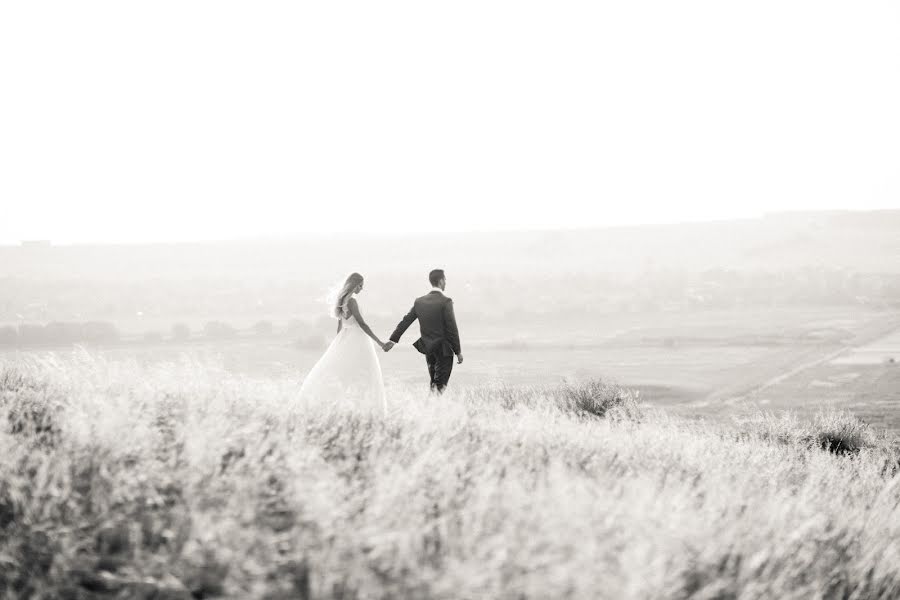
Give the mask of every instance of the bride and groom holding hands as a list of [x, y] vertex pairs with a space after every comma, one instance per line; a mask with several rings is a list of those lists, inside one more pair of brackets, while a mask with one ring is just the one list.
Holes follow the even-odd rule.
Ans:
[[460, 365], [463, 361], [452, 299], [445, 295], [446, 279], [443, 269], [435, 269], [428, 274], [432, 290], [417, 299], [386, 342], [382, 342], [363, 319], [356, 296], [364, 288], [364, 279], [359, 273], [352, 273], [341, 288], [333, 305], [333, 314], [338, 321], [337, 334], [324, 354], [309, 373], [301, 386], [300, 397], [303, 402], [349, 404], [357, 407], [374, 409], [382, 412], [386, 410], [385, 395], [381, 368], [375, 350], [375, 343], [388, 353], [414, 321], [419, 320], [420, 338], [412, 345], [425, 356], [432, 391], [440, 393], [446, 388], [453, 368], [454, 355]]

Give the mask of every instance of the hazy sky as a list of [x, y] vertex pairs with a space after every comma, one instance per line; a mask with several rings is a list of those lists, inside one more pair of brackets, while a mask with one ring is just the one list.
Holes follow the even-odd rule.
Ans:
[[202, 239], [309, 231], [416, 231], [601, 225], [736, 217], [783, 209], [900, 207], [900, 8], [896, 0], [843, 2], [821, 0], [549, 2], [226, 2], [117, 0], [108, 2], [3, 2], [0, 12], [0, 240], [100, 241]]

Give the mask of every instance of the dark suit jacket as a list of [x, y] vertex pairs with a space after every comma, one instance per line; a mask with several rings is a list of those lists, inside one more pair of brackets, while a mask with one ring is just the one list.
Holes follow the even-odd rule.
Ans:
[[420, 337], [413, 345], [420, 352], [427, 355], [437, 353], [444, 356], [452, 356], [461, 354], [459, 335], [454, 313], [452, 300], [439, 291], [434, 291], [416, 299], [412, 308], [399, 324], [390, 337], [394, 343], [399, 343], [401, 337], [413, 322], [418, 318], [420, 329]]

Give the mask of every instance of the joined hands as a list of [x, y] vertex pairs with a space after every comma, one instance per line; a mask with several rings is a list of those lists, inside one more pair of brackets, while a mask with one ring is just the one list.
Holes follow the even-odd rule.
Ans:
[[393, 341], [389, 341], [382, 345], [383, 352], [387, 352], [391, 350], [391, 349], [395, 344]]

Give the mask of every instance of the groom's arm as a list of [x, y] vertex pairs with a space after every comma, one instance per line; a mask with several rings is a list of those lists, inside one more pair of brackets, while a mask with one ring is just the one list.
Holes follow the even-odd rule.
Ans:
[[462, 355], [461, 351], [459, 334], [454, 312], [452, 299], [448, 299], [444, 306], [444, 313], [445, 329], [447, 340], [451, 345], [453, 352], [461, 359]]
[[391, 342], [399, 343], [401, 337], [413, 322], [418, 318], [415, 310], [415, 306], [414, 304], [410, 311], [405, 315], [389, 338]]

